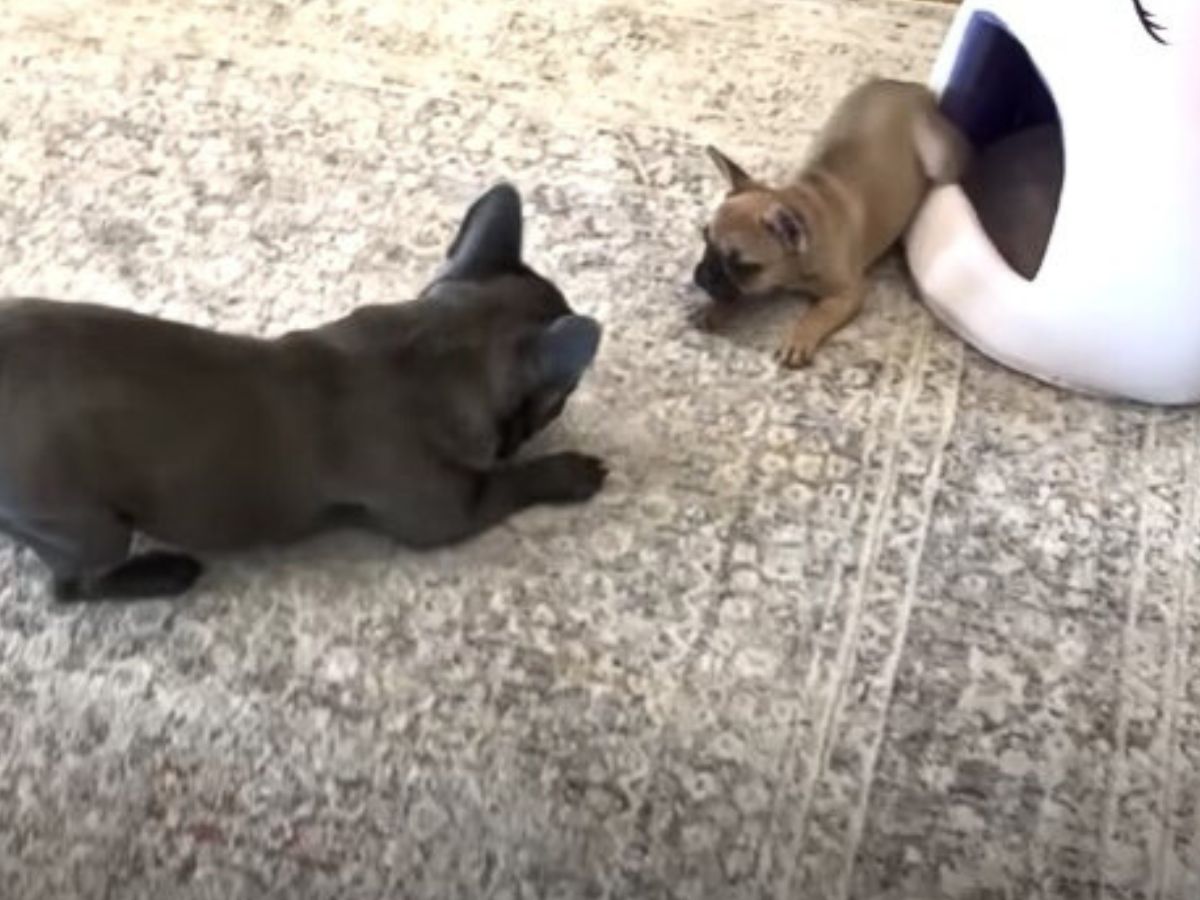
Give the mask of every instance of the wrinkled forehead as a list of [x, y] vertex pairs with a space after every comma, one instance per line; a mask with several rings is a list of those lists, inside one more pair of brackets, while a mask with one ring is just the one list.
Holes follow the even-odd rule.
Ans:
[[762, 215], [766, 202], [763, 195], [747, 194], [732, 197], [725, 201], [715, 213], [707, 234], [707, 239], [714, 250], [724, 255], [732, 253], [762, 253], [768, 251], [772, 245], [762, 225]]
[[517, 274], [505, 274], [481, 280], [465, 280], [447, 279], [436, 281], [423, 292], [422, 297], [445, 307], [446, 315], [460, 322], [494, 323], [498, 321], [513, 323], [540, 323], [571, 312], [563, 294], [553, 283], [530, 270]]

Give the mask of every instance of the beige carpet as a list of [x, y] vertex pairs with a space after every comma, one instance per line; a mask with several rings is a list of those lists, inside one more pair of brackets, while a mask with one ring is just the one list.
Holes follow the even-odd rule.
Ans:
[[291, 550], [219, 562], [189, 600], [132, 607], [54, 608], [34, 560], [3, 546], [0, 606], [0, 897], [24, 900], [63, 898], [564, 898], [1120, 900], [1200, 897], [1200, 708], [1197, 417], [1065, 396], [1002, 370], [961, 347], [911, 298], [899, 265], [885, 266], [867, 312], [803, 374], [781, 374], [769, 359], [771, 319], [731, 341], [699, 336], [685, 324], [698, 227], [719, 189], [700, 148], [710, 140], [764, 173], [786, 171], [835, 99], [868, 72], [923, 78], [951, 13], [945, 5], [838, 0], [524, 0], [193, 0], [9, 0], [0, 6], [0, 291], [103, 301], [266, 334], [336, 316], [362, 302], [409, 296], [431, 270], [463, 204], [498, 176], [514, 178], [529, 198], [531, 254], [577, 305], [607, 322], [607, 344], [557, 438], [605, 454], [615, 469], [610, 488], [587, 509], [537, 511], [467, 547], [422, 557], [364, 536], [334, 536]]

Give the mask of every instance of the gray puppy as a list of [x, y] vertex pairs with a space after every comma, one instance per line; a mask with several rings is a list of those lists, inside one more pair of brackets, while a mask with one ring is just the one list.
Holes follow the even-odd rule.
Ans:
[[[601, 488], [608, 470], [597, 458], [570, 452], [505, 463], [526, 440], [556, 418], [597, 351], [602, 329], [593, 319], [573, 314], [559, 290], [523, 262], [521, 197], [504, 183], [479, 198], [469, 210], [435, 280], [412, 302], [364, 307], [329, 325], [268, 340], [224, 334], [96, 305], [21, 299], [0, 303], [0, 529], [33, 549], [50, 568], [59, 599], [138, 598], [180, 594], [193, 585], [203, 567], [189, 552], [212, 553], [296, 540], [331, 525], [349, 523], [378, 530], [409, 546], [426, 548], [470, 538], [530, 505], [584, 502]], [[129, 554], [134, 531], [182, 550]]]

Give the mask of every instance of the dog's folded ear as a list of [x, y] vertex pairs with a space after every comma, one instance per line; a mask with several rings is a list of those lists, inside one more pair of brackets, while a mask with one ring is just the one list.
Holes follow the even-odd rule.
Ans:
[[534, 390], [557, 390], [574, 388], [594, 359], [601, 340], [602, 328], [596, 320], [586, 316], [571, 314], [556, 319], [539, 333], [534, 340], [530, 363]]
[[560, 317], [531, 336], [522, 353], [522, 377], [518, 383], [514, 407], [499, 421], [498, 459], [508, 459], [523, 444], [560, 415], [568, 398], [594, 359], [601, 339], [602, 329], [598, 322], [591, 318], [572, 314]]
[[779, 202], [774, 202], [762, 213], [762, 223], [765, 229], [775, 237], [789, 252], [804, 253], [808, 247], [809, 235], [807, 224], [801, 214]]
[[512, 185], [503, 182], [494, 186], [475, 201], [468, 210], [456, 236], [449, 248], [446, 261], [434, 280], [477, 280], [521, 270], [523, 219], [520, 195]]
[[707, 154], [728, 183], [731, 195], [755, 188], [759, 184], [746, 171], [715, 147], [710, 145], [705, 148]]

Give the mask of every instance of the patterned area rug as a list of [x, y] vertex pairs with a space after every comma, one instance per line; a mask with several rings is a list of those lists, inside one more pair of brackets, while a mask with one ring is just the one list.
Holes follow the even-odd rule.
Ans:
[[56, 609], [31, 557], [0, 547], [0, 882], [9, 898], [430, 898], [977, 900], [1194, 898], [1200, 894], [1200, 707], [1197, 416], [1080, 399], [1024, 380], [965, 350], [914, 301], [899, 263], [883, 266], [866, 312], [803, 373], [781, 374], [768, 353], [785, 310], [728, 339], [704, 337], [687, 326], [698, 229], [720, 188], [701, 150], [710, 141], [765, 175], [788, 171], [837, 97], [868, 73], [924, 78], [951, 14], [944, 5], [866, 0], [580, 0], [576, 2], [253, 0], [8, 0], [0, 9], [0, 291], [102, 301], [265, 335], [339, 316], [360, 303], [409, 298], [432, 269], [466, 202], [499, 176], [514, 179], [528, 197], [531, 258], [608, 329], [600, 361], [553, 438], [608, 457], [614, 478], [598, 502], [578, 510], [537, 510], [464, 548], [422, 556], [362, 535], [335, 535], [288, 550], [220, 561], [186, 602]]

